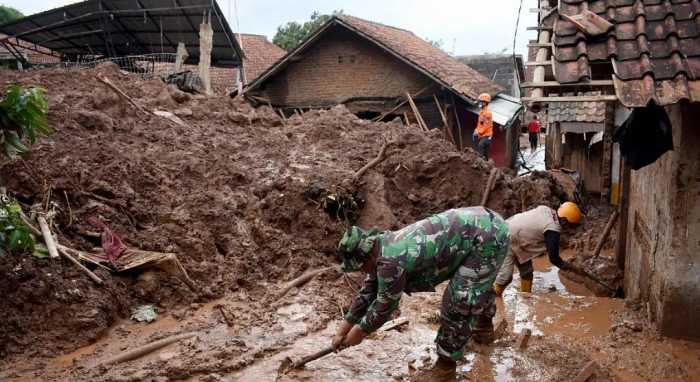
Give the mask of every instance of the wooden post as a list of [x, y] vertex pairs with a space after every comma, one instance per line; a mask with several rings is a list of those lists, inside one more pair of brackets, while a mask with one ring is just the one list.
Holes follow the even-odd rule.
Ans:
[[177, 48], [175, 65], [174, 72], [176, 73], [181, 72], [185, 61], [186, 61], [189, 56], [186, 48], [184, 43], [183, 42], [179, 42]]
[[410, 93], [406, 92], [406, 96], [409, 104], [417, 120], [419, 125], [423, 130], [428, 131], [428, 129], [417, 107], [410, 94]]
[[[405, 99], [398, 104], [393, 108], [388, 111], [385, 112], [374, 118], [373, 121], [377, 122], [380, 121], [390, 114], [394, 112], [403, 106], [403, 105], [409, 100]], [[429, 89], [432, 85], [433, 84], [430, 84], [417, 92], [413, 94], [413, 97], [416, 97], [424, 92]]]
[[407, 113], [405, 111], [403, 114], [406, 126], [410, 126], [410, 121]]
[[609, 219], [601, 236], [600, 237], [592, 257], [598, 257], [610, 232], [616, 221], [619, 214], [618, 209], [614, 210]]
[[457, 110], [456, 102], [453, 95], [452, 95], [453, 110], [455, 118], [458, 128], [458, 147], [460, 152], [464, 151], [463, 150], [463, 142], [462, 144], [463, 139], [462, 128], [461, 124]]
[[621, 163], [622, 171], [620, 198], [620, 224], [618, 229], [618, 233], [616, 253], [616, 262], [618, 267], [624, 274], [625, 268], [626, 249], [627, 239], [627, 233], [629, 221], [629, 214], [631, 171], [630, 167], [622, 159]]
[[200, 25], [200, 30], [199, 34], [200, 38], [200, 44], [199, 75], [203, 85], [205, 94], [210, 95], [212, 94], [210, 71], [213, 35], [213, 31], [210, 22], [203, 21]]

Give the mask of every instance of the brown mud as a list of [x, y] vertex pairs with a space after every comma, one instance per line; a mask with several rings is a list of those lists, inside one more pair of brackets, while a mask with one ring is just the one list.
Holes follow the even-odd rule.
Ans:
[[[130, 247], [176, 253], [200, 289], [194, 293], [176, 279], [158, 272], [115, 274], [96, 269], [107, 285], [99, 288], [64, 260], [0, 257], [0, 285], [4, 294], [0, 311], [0, 380], [93, 380], [116, 381], [167, 380], [272, 380], [281, 357], [302, 355], [326, 345], [337, 319], [350, 303], [354, 283], [334, 273], [323, 274], [279, 301], [276, 294], [285, 283], [307, 270], [334, 264], [333, 250], [346, 224], [329, 205], [329, 197], [352, 197], [357, 204], [354, 216], [363, 227], [395, 228], [448, 208], [479, 204], [491, 167], [470, 150], [460, 154], [436, 132], [428, 133], [396, 123], [371, 123], [357, 118], [342, 107], [308, 113], [283, 120], [268, 107], [253, 109], [242, 101], [225, 98], [183, 97], [157, 80], [134, 79], [110, 65], [82, 71], [46, 70], [25, 73], [1, 72], [0, 89], [11, 83], [45, 87], [50, 107], [49, 120], [56, 133], [39, 141], [27, 158], [0, 162], [0, 183], [27, 206], [50, 198], [61, 209], [56, 225], [60, 242], [86, 251], [99, 244], [86, 219], [99, 215]], [[413, 320], [406, 331], [380, 334], [360, 346], [311, 364], [306, 370], [287, 376], [293, 380], [402, 380], [434, 360], [433, 341], [439, 294], [408, 297], [400, 309]], [[513, 350], [514, 334], [470, 356], [459, 369], [463, 377], [497, 380], [557, 380], [571, 377], [593, 356], [586, 344], [572, 346], [567, 335], [540, 323], [542, 335], [525, 355]], [[555, 207], [566, 199], [566, 191], [549, 172], [536, 172], [527, 177], [499, 176], [487, 205], [506, 217], [542, 203]], [[555, 303], [572, 311], [566, 331], [588, 320], [602, 328], [614, 319], [598, 321], [592, 317], [616, 315], [621, 303], [587, 296], [598, 309], [576, 322], [580, 309], [589, 309], [573, 291], [565, 294], [567, 284], [541, 287], [549, 281], [535, 281], [534, 312]], [[195, 330], [198, 335], [131, 362], [103, 368], [100, 363], [127, 349], [176, 334]], [[99, 72], [147, 108], [173, 112], [185, 123], [179, 124], [132, 109], [93, 78]], [[393, 141], [388, 158], [368, 173], [358, 185], [348, 181], [354, 173], [375, 156], [385, 140]], [[131, 309], [143, 303], [155, 303], [159, 317], [154, 324], [126, 321]], [[645, 328], [632, 334], [629, 349], [639, 349], [649, 339]], [[592, 330], [605, 346], [613, 346], [607, 329]], [[697, 375], [690, 364], [670, 371], [683, 375]], [[532, 318], [534, 324], [557, 316], [552, 312]], [[609, 377], [618, 367], [607, 361], [604, 374]], [[506, 307], [528, 305], [507, 302], [514, 294], [512, 286], [506, 296]], [[652, 339], [674, 350], [682, 345]], [[660, 361], [670, 368], [676, 355]], [[661, 375], [650, 369], [644, 377]], [[540, 293], [551, 299], [538, 303]], [[623, 334], [627, 325], [614, 330]]]

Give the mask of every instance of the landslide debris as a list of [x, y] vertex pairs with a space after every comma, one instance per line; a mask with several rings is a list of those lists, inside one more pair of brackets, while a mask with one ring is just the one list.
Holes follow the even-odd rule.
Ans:
[[[33, 147], [28, 158], [0, 162], [0, 184], [27, 206], [45, 199], [50, 191], [61, 212], [58, 218], [59, 241], [86, 251], [100, 244], [86, 220], [93, 215], [101, 218], [130, 246], [146, 250], [177, 253], [190, 276], [202, 287], [197, 295], [175, 279], [166, 275], [112, 274], [96, 269], [107, 285], [98, 289], [67, 262], [33, 258], [0, 258], [0, 286], [4, 294], [0, 318], [0, 357], [21, 353], [43, 355], [73, 349], [97, 339], [119, 317], [126, 317], [131, 306], [152, 302], [164, 311], [207, 301], [231, 293], [243, 293], [252, 300], [245, 316], [261, 322], [274, 311], [267, 304], [279, 285], [310, 269], [336, 263], [332, 253], [347, 223], [328, 211], [328, 196], [341, 196], [358, 201], [357, 224], [387, 229], [396, 228], [445, 209], [479, 204], [491, 167], [470, 150], [460, 153], [437, 132], [425, 133], [397, 122], [375, 123], [357, 118], [343, 107], [308, 112], [284, 120], [269, 107], [253, 108], [243, 101], [226, 97], [182, 97], [159, 80], [145, 80], [119, 71], [115, 65], [104, 65], [88, 70], [47, 69], [21, 73], [4, 70], [0, 76], [0, 90], [13, 83], [44, 87], [50, 107], [48, 120], [56, 132]], [[501, 173], [487, 205], [506, 217], [539, 204], [559, 205], [563, 194], [551, 177], [537, 172], [530, 177], [514, 179]], [[325, 288], [318, 291], [315, 303], [320, 324], [337, 316], [335, 297], [352, 293], [340, 278], [324, 275]], [[172, 112], [182, 119], [183, 124], [137, 111], [95, 79], [95, 75], [106, 77], [147, 109]], [[359, 183], [348, 182], [359, 168], [375, 157], [385, 139], [394, 143], [387, 159], [367, 173]]]

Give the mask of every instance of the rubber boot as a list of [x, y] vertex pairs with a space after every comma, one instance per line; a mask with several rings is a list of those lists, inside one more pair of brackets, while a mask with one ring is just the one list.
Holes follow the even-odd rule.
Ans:
[[476, 322], [472, 331], [472, 337], [475, 342], [481, 344], [489, 344], [493, 343], [495, 337], [493, 324], [491, 318], [483, 315], [477, 318]]
[[456, 381], [456, 362], [452, 360], [441, 357], [438, 357], [438, 360], [432, 368], [421, 370], [412, 376], [410, 380], [413, 382], [449, 382]]
[[501, 297], [506, 287], [506, 286], [495, 283], [492, 286], [495, 293], [497, 297]]
[[533, 281], [531, 280], [527, 280], [521, 279], [521, 292], [524, 292], [531, 293], [532, 289], [532, 285]]

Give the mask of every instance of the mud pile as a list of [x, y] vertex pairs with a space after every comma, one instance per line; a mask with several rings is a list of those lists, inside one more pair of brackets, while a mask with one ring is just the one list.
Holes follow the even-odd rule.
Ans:
[[[283, 119], [267, 106], [256, 109], [237, 99], [190, 96], [157, 81], [134, 78], [109, 65], [82, 71], [51, 69], [25, 73], [1, 72], [0, 89], [12, 83], [44, 87], [50, 107], [49, 120], [56, 133], [37, 144], [26, 159], [0, 162], [0, 184], [27, 206], [50, 197], [61, 208], [57, 223], [59, 241], [86, 251], [100, 244], [86, 219], [99, 215], [130, 247], [163, 252], [175, 252], [200, 288], [195, 294], [177, 280], [162, 274], [113, 274], [97, 269], [107, 286], [98, 288], [66, 261], [27, 258], [0, 258], [0, 287], [5, 295], [0, 315], [0, 355], [40, 353], [47, 342], [54, 351], [71, 349], [98, 338], [117, 318], [139, 303], [156, 303], [162, 311], [179, 310], [185, 315], [189, 306], [231, 293], [243, 293], [252, 303], [240, 312], [241, 320], [263, 320], [271, 310], [268, 305], [279, 284], [301, 274], [304, 270], [334, 263], [333, 250], [347, 223], [328, 211], [329, 196], [351, 196], [357, 203], [359, 225], [393, 229], [448, 208], [479, 204], [491, 167], [472, 151], [459, 153], [436, 133], [427, 134], [399, 123], [373, 123], [356, 118], [342, 106]], [[541, 203], [557, 206], [562, 200], [560, 190], [546, 175], [534, 174], [529, 181], [500, 175], [487, 205], [506, 217]], [[340, 278], [327, 276], [315, 302], [320, 324], [337, 315], [335, 297], [351, 293]], [[94, 76], [106, 77], [147, 109], [173, 112], [175, 121], [139, 111], [102, 85]], [[387, 159], [366, 174], [358, 184], [351, 181], [355, 172], [376, 156], [384, 141], [391, 141]]]

